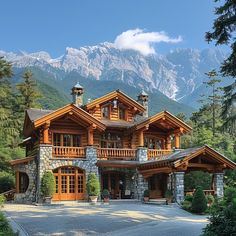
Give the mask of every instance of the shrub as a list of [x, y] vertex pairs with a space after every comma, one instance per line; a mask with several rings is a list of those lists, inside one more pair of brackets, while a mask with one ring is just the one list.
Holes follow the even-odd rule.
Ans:
[[147, 188], [144, 192], [143, 196], [146, 197], [150, 197], [150, 192]]
[[191, 195], [186, 195], [184, 200], [187, 201], [191, 202], [192, 204], [193, 196]]
[[192, 203], [190, 201], [184, 200], [181, 204], [183, 209], [187, 211], [191, 211]]
[[232, 199], [236, 199], [236, 189], [233, 187], [228, 187], [225, 189], [224, 196], [224, 200], [226, 203], [230, 203], [234, 200]]
[[6, 199], [4, 195], [0, 194], [0, 207], [1, 209], [6, 201]]
[[46, 171], [43, 176], [41, 182], [41, 191], [44, 197], [53, 197], [51, 196], [55, 193], [56, 187], [55, 179], [53, 173], [50, 171]]
[[207, 201], [207, 205], [208, 203], [210, 207], [214, 202], [215, 200], [214, 196], [209, 194], [209, 195], [206, 196]]
[[202, 189], [203, 188], [198, 187], [195, 192], [193, 196], [192, 205], [192, 211], [196, 213], [204, 213], [206, 211], [207, 207], [207, 203], [205, 195]]
[[110, 194], [108, 190], [109, 189], [103, 189], [102, 193], [102, 197], [105, 198], [109, 198]]
[[3, 235], [10, 236], [15, 236], [19, 234], [15, 233], [14, 233], [7, 220], [3, 214], [4, 213], [0, 212], [0, 235], [5, 236]]
[[86, 186], [88, 195], [91, 196], [98, 196], [100, 192], [100, 184], [95, 174], [96, 173], [90, 173], [88, 176], [88, 180]]
[[0, 193], [2, 193], [9, 190], [13, 189], [15, 186], [15, 179], [13, 175], [7, 172], [3, 171], [1, 172], [0, 173]]

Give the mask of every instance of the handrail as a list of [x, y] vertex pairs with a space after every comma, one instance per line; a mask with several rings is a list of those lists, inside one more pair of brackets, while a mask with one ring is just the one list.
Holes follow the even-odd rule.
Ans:
[[153, 160], [157, 157], [161, 157], [162, 156], [167, 155], [173, 152], [173, 150], [161, 149], [148, 149], [148, 160]]
[[135, 160], [136, 158], [136, 149], [129, 149], [121, 148], [123, 149], [117, 148], [97, 148], [97, 153], [98, 159], [109, 160], [113, 159], [124, 160]]
[[82, 158], [86, 156], [85, 149], [84, 147], [73, 147], [57, 146], [53, 146], [52, 151], [52, 155], [53, 157], [68, 158]]
[[14, 200], [14, 194], [16, 193], [16, 189], [11, 189], [13, 190], [9, 190], [0, 194], [1, 195], [3, 195], [6, 199], [7, 201]]

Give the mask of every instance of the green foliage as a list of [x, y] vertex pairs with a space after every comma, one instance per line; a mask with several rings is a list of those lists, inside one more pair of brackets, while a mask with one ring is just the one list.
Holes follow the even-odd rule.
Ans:
[[203, 188], [198, 187], [194, 193], [193, 197], [192, 206], [192, 211], [195, 213], [204, 213], [206, 211], [207, 207], [207, 203], [205, 195], [202, 189]]
[[0, 173], [0, 193], [1, 193], [5, 192], [14, 188], [15, 184], [15, 180], [14, 176], [10, 173], [3, 171], [1, 172]]
[[213, 195], [208, 194], [206, 197], [207, 201], [207, 202], [210, 206], [214, 203], [215, 199]]
[[41, 192], [44, 197], [53, 197], [51, 196], [55, 193], [56, 187], [55, 179], [53, 173], [50, 171], [46, 171], [43, 175], [41, 182]]
[[185, 210], [190, 212], [192, 207], [192, 202], [187, 200], [184, 200], [181, 204], [182, 208]]
[[201, 171], [192, 171], [187, 173], [186, 173], [184, 177], [185, 189], [185, 191], [191, 191], [199, 186], [203, 189], [210, 189], [211, 187], [211, 175], [209, 173]]
[[186, 195], [184, 200], [187, 201], [191, 202], [192, 204], [193, 196], [191, 195]]
[[6, 199], [4, 195], [0, 194], [0, 208], [2, 208], [6, 201]]
[[108, 198], [110, 195], [110, 193], [108, 189], [103, 189], [102, 194], [103, 198]]
[[18, 234], [13, 231], [4, 215], [1, 211], [0, 213], [0, 235], [3, 236], [17, 236]]
[[87, 185], [86, 183], [87, 192], [89, 196], [98, 196], [100, 193], [100, 184], [98, 179], [95, 173], [89, 173], [88, 178]]
[[147, 189], [146, 189], [143, 194], [144, 197], [150, 197], [150, 191]]
[[12, 77], [13, 73], [12, 71], [12, 67], [11, 63], [7, 61], [2, 57], [0, 57], [0, 80], [4, 78], [8, 78]]

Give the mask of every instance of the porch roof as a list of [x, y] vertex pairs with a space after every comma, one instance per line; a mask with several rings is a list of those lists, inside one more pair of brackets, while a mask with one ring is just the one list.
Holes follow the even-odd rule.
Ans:
[[28, 156], [30, 157], [27, 157], [20, 159], [13, 160], [9, 162], [11, 164], [9, 165], [16, 166], [14, 165], [24, 164], [29, 162], [35, 159], [34, 158], [33, 156]]

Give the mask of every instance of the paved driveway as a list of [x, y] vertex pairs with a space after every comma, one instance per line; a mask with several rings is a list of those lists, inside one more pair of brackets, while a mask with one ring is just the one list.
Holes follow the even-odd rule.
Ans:
[[68, 235], [79, 236], [85, 235], [122, 236], [126, 235], [131, 236], [136, 236], [140, 235], [149, 236], [149, 235], [162, 236], [194, 236], [200, 235], [202, 229], [205, 225], [207, 221], [205, 216], [197, 216], [186, 212], [174, 205], [168, 206], [146, 205], [139, 203], [113, 203], [109, 205], [93, 206], [82, 206], [78, 204], [73, 204], [45, 206], [40, 206], [9, 204], [6, 205], [4, 210], [15, 222], [22, 226], [29, 235]]

